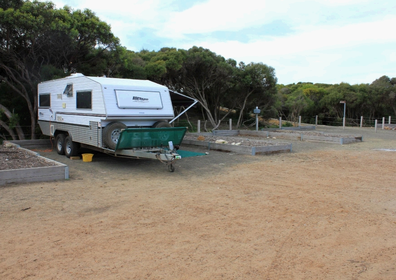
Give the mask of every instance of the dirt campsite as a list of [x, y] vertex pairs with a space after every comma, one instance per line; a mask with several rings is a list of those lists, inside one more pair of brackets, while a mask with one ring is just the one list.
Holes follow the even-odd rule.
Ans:
[[358, 129], [322, 128], [325, 132], [363, 134], [363, 142], [344, 145], [329, 143], [302, 141], [292, 141], [293, 149], [291, 153], [251, 156], [209, 150], [199, 147], [180, 147], [183, 149], [207, 153], [201, 156], [184, 158], [177, 162], [175, 172], [168, 172], [165, 166], [157, 161], [146, 159], [122, 159], [95, 153], [92, 162], [68, 159], [52, 151], [42, 151], [41, 155], [69, 165], [70, 179], [52, 182], [10, 184], [0, 187], [0, 279], [396, 279], [396, 185], [395, 181], [396, 145], [396, 132], [380, 130], [375, 133], [373, 128]]

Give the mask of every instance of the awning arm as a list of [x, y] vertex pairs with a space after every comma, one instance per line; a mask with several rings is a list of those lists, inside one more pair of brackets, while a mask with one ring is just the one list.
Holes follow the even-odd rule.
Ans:
[[172, 93], [179, 95], [192, 100], [194, 101], [193, 104], [192, 104], [186, 109], [169, 122], [170, 124], [180, 117], [182, 115], [197, 103], [198, 103], [198, 100], [195, 99], [188, 96], [182, 94], [175, 91], [172, 91]]

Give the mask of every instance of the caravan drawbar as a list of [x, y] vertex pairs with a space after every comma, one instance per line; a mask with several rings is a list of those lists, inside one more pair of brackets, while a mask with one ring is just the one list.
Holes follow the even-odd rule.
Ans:
[[[68, 157], [78, 155], [80, 147], [88, 148], [117, 156], [138, 157], [158, 159], [168, 165], [169, 171], [174, 171], [173, 161], [181, 158], [174, 147], [180, 145], [186, 131], [186, 127], [171, 127], [171, 123], [182, 114], [175, 117], [172, 103], [170, 90], [166, 87], [148, 80], [140, 80], [102, 77], [91, 77], [80, 74], [73, 74], [69, 77], [38, 83], [38, 122], [43, 134], [55, 138], [55, 146], [58, 154], [64, 154]], [[195, 105], [197, 101], [180, 93], [171, 92], [187, 100], [191, 103], [183, 113]]]

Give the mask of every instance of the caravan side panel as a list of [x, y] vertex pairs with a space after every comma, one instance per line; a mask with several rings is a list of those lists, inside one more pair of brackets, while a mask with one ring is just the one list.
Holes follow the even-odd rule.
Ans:
[[[106, 118], [106, 112], [101, 85], [83, 76], [81, 77], [72, 77], [45, 82], [38, 85], [39, 100], [41, 95], [50, 94], [51, 102], [49, 107], [45, 107], [39, 106], [38, 120], [57, 122], [67, 124], [74, 124], [78, 125], [89, 126], [89, 121], [99, 121]], [[78, 108], [78, 103], [77, 96], [81, 96], [83, 93], [87, 96], [91, 95], [90, 98], [86, 98], [86, 102], [90, 102], [89, 106], [85, 106]]]

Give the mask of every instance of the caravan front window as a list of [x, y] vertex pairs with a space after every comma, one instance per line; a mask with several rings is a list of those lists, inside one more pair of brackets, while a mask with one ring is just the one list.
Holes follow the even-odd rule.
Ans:
[[77, 103], [76, 105], [77, 109], [92, 109], [92, 91], [80, 91], [76, 93], [77, 97]]
[[40, 94], [39, 97], [39, 107], [42, 108], [46, 108], [50, 107], [50, 94]]

